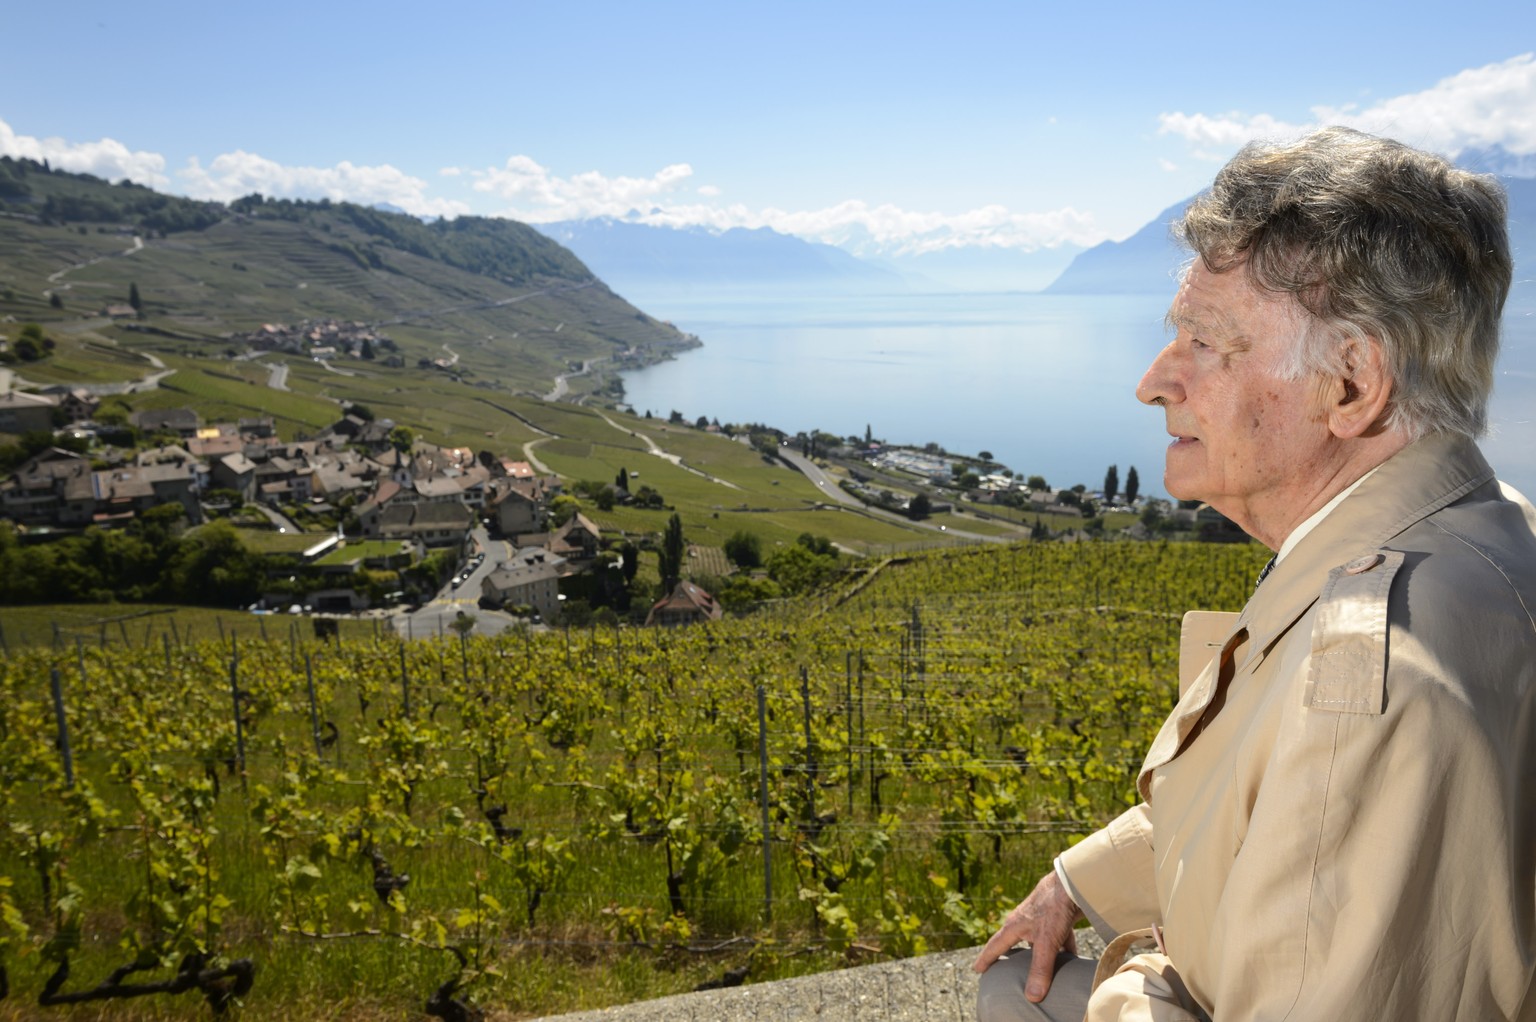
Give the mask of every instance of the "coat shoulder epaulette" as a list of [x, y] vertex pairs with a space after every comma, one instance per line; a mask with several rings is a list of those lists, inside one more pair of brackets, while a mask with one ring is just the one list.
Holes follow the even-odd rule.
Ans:
[[1385, 550], [1363, 556], [1331, 570], [1317, 600], [1311, 639], [1311, 654], [1304, 704], [1316, 710], [1380, 715], [1384, 708], [1387, 653], [1388, 603], [1392, 581], [1405, 560], [1403, 552]]

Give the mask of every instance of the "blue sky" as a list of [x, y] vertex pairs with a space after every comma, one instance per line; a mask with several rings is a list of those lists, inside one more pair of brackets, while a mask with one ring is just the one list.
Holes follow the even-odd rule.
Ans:
[[911, 252], [954, 244], [1026, 248], [1122, 238], [1201, 186], [1246, 137], [1289, 135], [1320, 121], [1357, 123], [1448, 154], [1496, 143], [1517, 154], [1536, 154], [1536, 6], [1526, 2], [1437, 4], [1245, 4], [821, 3], [372, 3], [118, 3], [14, 4], [3, 20], [10, 44], [0, 85], [0, 153], [48, 158], [56, 165], [204, 198], [268, 195], [390, 203], [415, 213], [505, 215], [533, 222], [641, 210], [655, 222], [772, 228], [856, 248]]

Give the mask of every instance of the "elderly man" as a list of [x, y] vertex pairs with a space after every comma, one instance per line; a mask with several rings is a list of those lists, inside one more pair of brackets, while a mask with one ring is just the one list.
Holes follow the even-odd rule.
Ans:
[[[1473, 1020], [1536, 1019], [1536, 511], [1499, 483], [1471, 440], [1484, 430], [1501, 310], [1512, 277], [1502, 193], [1495, 183], [1392, 141], [1330, 128], [1290, 145], [1246, 147], [1187, 210], [1178, 229], [1196, 255], [1167, 317], [1176, 332], [1140, 382], [1138, 399], [1162, 407], [1171, 437], [1164, 482], [1170, 495], [1207, 501], [1277, 553], [1241, 615], [1190, 615], [1181, 644], [1181, 698], [1147, 753], [1137, 784], [1143, 802], [1063, 854], [977, 958], [982, 1022], [1034, 1019]], [[1073, 955], [1072, 926], [1084, 916], [1113, 941], [1099, 966]]]

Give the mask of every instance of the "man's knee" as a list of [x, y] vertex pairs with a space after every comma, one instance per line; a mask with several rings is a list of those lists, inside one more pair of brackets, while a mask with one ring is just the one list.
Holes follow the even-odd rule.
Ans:
[[1032, 956], [1028, 949], [1016, 949], [992, 964], [979, 978], [977, 1008], [978, 1022], [1081, 1022], [1091, 990], [1095, 963], [1064, 951], [1058, 955], [1051, 987], [1045, 999], [1038, 1004], [1028, 1001], [1025, 994]]

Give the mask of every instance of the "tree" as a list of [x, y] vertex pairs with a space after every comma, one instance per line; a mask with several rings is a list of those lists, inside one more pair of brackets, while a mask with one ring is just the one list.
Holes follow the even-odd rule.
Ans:
[[1139, 479], [1137, 470], [1133, 464], [1128, 471], [1125, 483], [1124, 496], [1126, 505], [1133, 504], [1139, 494]]
[[563, 526], [582, 509], [579, 500], [571, 494], [563, 493], [550, 500], [547, 509], [549, 522], [552, 528], [559, 528]]
[[908, 516], [914, 520], [921, 520], [928, 517], [932, 510], [932, 502], [926, 493], [918, 493], [910, 501], [908, 507]]
[[796, 595], [816, 587], [838, 570], [838, 562], [835, 554], [818, 554], [805, 544], [797, 543], [777, 550], [766, 557], [766, 565], [770, 578], [778, 584], [785, 595]]
[[747, 569], [759, 567], [762, 563], [761, 542], [756, 535], [743, 531], [736, 531], [725, 541], [724, 548], [727, 557], [740, 568]]
[[669, 518], [663, 538], [662, 548], [660, 554], [660, 571], [663, 589], [668, 592], [675, 588], [681, 578], [681, 571], [686, 549], [681, 520], [674, 512]]
[[388, 435], [390, 444], [396, 451], [404, 453], [410, 450], [415, 440], [415, 435], [408, 427], [401, 425], [393, 428]]
[[136, 314], [143, 316], [143, 309], [141, 297], [136, 282], [131, 282], [128, 300], [128, 304], [134, 309]]
[[979, 452], [978, 457], [980, 461], [989, 463], [993, 461], [993, 456], [992, 452], [985, 450]]
[[702, 430], [706, 429], [710, 425], [708, 417], [704, 415], [700, 415], [695, 422], [695, 428]]
[[57, 292], [52, 292], [49, 300], [51, 308], [63, 310], [63, 301], [61, 295]]
[[364, 338], [361, 344], [359, 357], [365, 360], [374, 360], [376, 355], [370, 339]]
[[621, 467], [617, 474], [614, 484], [616, 490], [621, 490], [627, 494], [628, 492], [628, 485], [629, 475], [627, 469]]
[[1039, 475], [1030, 475], [1026, 481], [1026, 486], [1032, 490], [1048, 490], [1049, 487], [1044, 477]]
[[1108, 467], [1104, 481], [1103, 490], [1103, 498], [1106, 503], [1111, 503], [1114, 497], [1119, 490], [1119, 481], [1118, 468], [1115, 463]]

